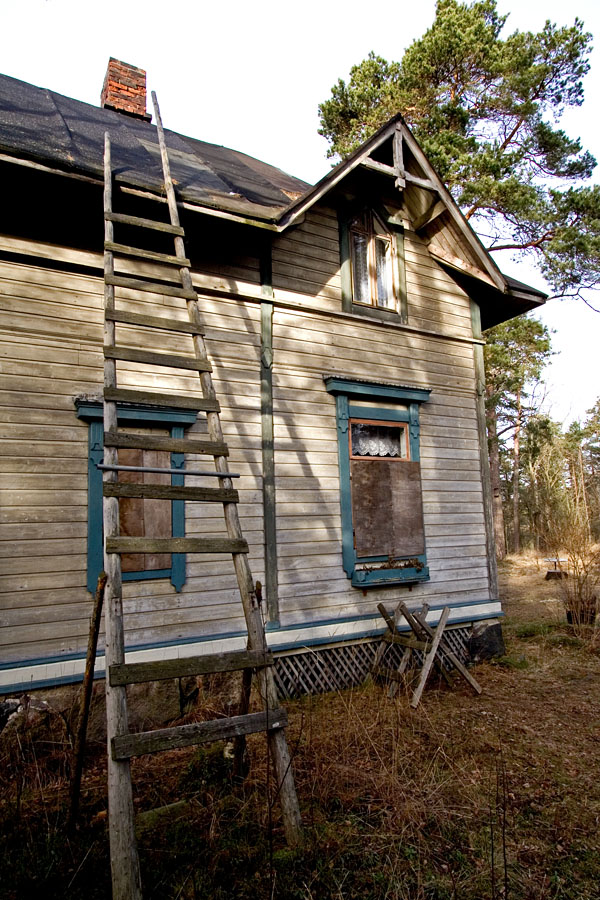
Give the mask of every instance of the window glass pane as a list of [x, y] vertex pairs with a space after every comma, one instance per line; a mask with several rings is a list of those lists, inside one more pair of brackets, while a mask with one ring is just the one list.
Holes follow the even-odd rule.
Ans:
[[364, 303], [370, 303], [369, 286], [368, 261], [368, 241], [365, 235], [353, 231], [352, 235], [353, 257], [353, 270], [354, 298], [355, 302]]
[[394, 304], [392, 285], [392, 273], [391, 262], [390, 241], [377, 237], [375, 241], [377, 284], [377, 305], [384, 308], [392, 308]]
[[400, 426], [392, 426], [368, 423], [351, 422], [351, 437], [352, 457], [358, 457], [407, 458], [406, 435], [406, 429]]

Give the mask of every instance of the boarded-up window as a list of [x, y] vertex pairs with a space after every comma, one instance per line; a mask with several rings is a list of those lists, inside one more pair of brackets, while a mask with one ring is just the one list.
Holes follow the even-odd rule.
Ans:
[[[172, 509], [170, 501], [144, 498], [122, 498], [119, 504], [120, 534], [126, 536], [168, 538], [172, 537]], [[128, 449], [119, 449], [119, 465], [168, 468], [171, 464], [170, 453], [163, 451]], [[122, 554], [122, 569], [123, 573], [162, 570], [171, 568], [171, 554]], [[127, 483], [148, 483], [169, 485], [171, 481], [170, 475], [156, 473], [119, 471], [119, 481]]]
[[369, 420], [351, 420], [350, 425], [350, 467], [354, 544], [357, 558], [383, 556], [402, 558], [422, 555], [425, 551], [420, 470], [420, 463], [409, 460], [407, 425], [397, 423], [393, 424]]
[[384, 460], [362, 460], [352, 459], [351, 464], [352, 494], [352, 507], [356, 553], [359, 558], [385, 555], [395, 558], [418, 556], [425, 552], [423, 525], [420, 468], [419, 462]]

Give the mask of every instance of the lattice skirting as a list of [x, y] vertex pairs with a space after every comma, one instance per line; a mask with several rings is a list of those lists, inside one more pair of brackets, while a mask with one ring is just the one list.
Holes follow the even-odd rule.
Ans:
[[[277, 656], [274, 667], [274, 675], [280, 698], [291, 699], [306, 694], [313, 694], [345, 689], [362, 684], [370, 672], [380, 640], [362, 641], [358, 643], [313, 649], [303, 652]], [[471, 630], [468, 626], [445, 630], [444, 636], [458, 657], [464, 661], [467, 657], [466, 645]], [[381, 664], [392, 668], [399, 664], [403, 649], [397, 645], [390, 645]]]

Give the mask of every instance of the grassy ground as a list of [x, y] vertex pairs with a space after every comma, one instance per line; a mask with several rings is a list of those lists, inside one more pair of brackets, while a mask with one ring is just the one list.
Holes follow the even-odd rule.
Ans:
[[[564, 622], [557, 582], [544, 582], [545, 564], [524, 558], [507, 561], [501, 572], [506, 618], [507, 657], [475, 668], [484, 693], [476, 698], [465, 685], [452, 691], [432, 681], [417, 711], [410, 710], [405, 694], [391, 702], [382, 688], [370, 684], [357, 690], [304, 699], [289, 705], [291, 725], [288, 730], [307, 839], [302, 853], [291, 853], [284, 844], [276, 799], [270, 812], [264, 797], [272, 796], [263, 737], [250, 739], [251, 773], [243, 789], [232, 789], [229, 764], [220, 746], [143, 758], [134, 764], [135, 803], [142, 811], [191, 797], [186, 809], [140, 834], [140, 850], [146, 898], [229, 898], [321, 900], [497, 900], [591, 900], [600, 897], [600, 780], [597, 773], [600, 750], [600, 656], [590, 643], [578, 639]], [[70, 839], [64, 834], [67, 755], [65, 736], [58, 726], [55, 734], [4, 742], [0, 750], [1, 820], [1, 898], [110, 897], [104, 772], [101, 752], [92, 754], [85, 773], [80, 829]], [[208, 685], [200, 706], [214, 716], [214, 696]]]

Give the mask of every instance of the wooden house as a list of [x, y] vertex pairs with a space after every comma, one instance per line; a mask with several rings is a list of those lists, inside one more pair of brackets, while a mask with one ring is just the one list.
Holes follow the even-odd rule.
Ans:
[[[447, 605], [458, 645], [474, 624], [501, 616], [494, 557], [483, 399], [483, 329], [540, 305], [545, 295], [502, 274], [471, 229], [399, 115], [313, 187], [239, 152], [167, 131], [171, 163], [234, 472], [239, 472], [240, 512], [255, 578], [262, 581], [269, 642], [276, 655], [278, 684], [283, 694], [343, 685], [367, 671], [382, 624], [376, 604], [429, 604], [432, 624]], [[103, 305], [102, 154], [105, 130], [112, 136], [116, 198], [122, 211], [158, 219], [165, 207], [155, 127], [146, 112], [145, 73], [111, 59], [100, 108], [1, 75], [0, 80], [0, 162], [3, 189], [0, 240], [1, 456], [0, 692], [78, 680], [83, 671], [91, 598], [102, 563], [101, 475], [96, 465], [104, 455], [101, 410]], [[245, 646], [245, 630], [230, 558], [138, 555], [124, 560], [125, 626], [129, 660], [167, 658]], [[223, 535], [222, 510], [178, 501], [132, 500], [120, 521], [124, 534]], [[119, 409], [123, 426], [178, 436], [206, 431], [203, 419], [194, 409], [149, 409], [129, 403]], [[121, 380], [129, 386], [194, 396], [196, 381], [178, 372], [124, 365]], [[126, 290], [125, 307], [184, 318], [183, 300]], [[125, 264], [124, 272], [151, 279], [161, 267], [149, 259]], [[190, 352], [184, 336], [163, 338], [166, 351]], [[165, 464], [141, 450], [128, 458], [148, 465]], [[166, 253], [160, 232], [152, 247]], [[181, 465], [176, 453], [166, 465]]]

